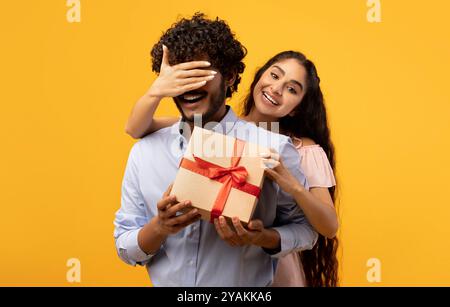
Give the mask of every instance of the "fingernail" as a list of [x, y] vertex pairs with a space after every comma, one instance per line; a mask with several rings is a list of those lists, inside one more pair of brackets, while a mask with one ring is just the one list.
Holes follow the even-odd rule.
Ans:
[[210, 76], [206, 77], [210, 80], [211, 80], [215, 78], [215, 75]]
[[212, 75], [216, 75], [218, 73], [215, 71], [211, 71], [211, 73]]
[[204, 62], [206, 66], [207, 65], [210, 66], [212, 64], [210, 62], [206, 61]]

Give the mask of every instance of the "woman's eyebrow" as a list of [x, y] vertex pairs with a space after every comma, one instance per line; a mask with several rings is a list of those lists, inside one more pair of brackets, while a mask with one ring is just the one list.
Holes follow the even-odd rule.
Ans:
[[[301, 89], [303, 92], [304, 88], [303, 85], [298, 81], [293, 79], [291, 80], [290, 81], [297, 84]], [[276, 68], [281, 71], [281, 72], [284, 76], [286, 74], [284, 70], [280, 67], [276, 65], [272, 66], [275, 68]]]

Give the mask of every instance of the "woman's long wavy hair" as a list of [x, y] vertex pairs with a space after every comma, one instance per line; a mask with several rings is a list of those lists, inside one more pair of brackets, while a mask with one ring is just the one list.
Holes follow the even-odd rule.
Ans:
[[[334, 146], [331, 141], [323, 95], [320, 86], [320, 80], [315, 65], [300, 52], [292, 51], [285, 51], [276, 55], [257, 71], [243, 106], [243, 115], [247, 116], [255, 106], [253, 95], [254, 89], [264, 72], [274, 64], [283, 60], [290, 59], [295, 59], [305, 68], [307, 73], [306, 82], [306, 91], [304, 97], [291, 114], [284, 117], [279, 120], [281, 131], [288, 136], [300, 138], [304, 137], [312, 139], [323, 148], [334, 172], [336, 167]], [[331, 239], [325, 237], [319, 234], [318, 240], [312, 250], [305, 250], [300, 253], [300, 257], [305, 275], [307, 286], [314, 287], [333, 287], [338, 286], [338, 264], [337, 257], [338, 239], [335, 237]], [[336, 186], [329, 189], [332, 200], [336, 204], [337, 193]]]

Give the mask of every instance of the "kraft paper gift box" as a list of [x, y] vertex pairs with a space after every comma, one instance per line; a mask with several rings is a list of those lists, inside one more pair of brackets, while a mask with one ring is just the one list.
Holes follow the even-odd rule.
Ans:
[[203, 220], [213, 222], [214, 218], [223, 215], [230, 222], [231, 217], [239, 217], [245, 226], [251, 219], [257, 204], [259, 193], [264, 181], [264, 165], [260, 154], [268, 154], [274, 151], [256, 144], [242, 141], [232, 137], [201, 128], [195, 127], [183, 158], [170, 195], [176, 195], [178, 201], [191, 200], [193, 207], [197, 208]]

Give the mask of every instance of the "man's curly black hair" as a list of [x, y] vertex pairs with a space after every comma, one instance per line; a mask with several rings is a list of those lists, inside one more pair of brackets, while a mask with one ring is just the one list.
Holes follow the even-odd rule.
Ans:
[[244, 71], [245, 65], [242, 61], [247, 53], [246, 48], [237, 40], [226, 22], [217, 18], [214, 20], [207, 19], [203, 13], [198, 12], [190, 19], [182, 19], [174, 24], [163, 34], [158, 43], [154, 45], [151, 52], [152, 60], [152, 71], [160, 73], [163, 52], [162, 47], [163, 43], [169, 50], [169, 63], [172, 65], [197, 60], [207, 55], [211, 64], [215, 68], [226, 78], [236, 74], [236, 78], [233, 85], [228, 88], [226, 94], [226, 98], [231, 97], [233, 92], [237, 91], [238, 85], [241, 80], [240, 74]]

